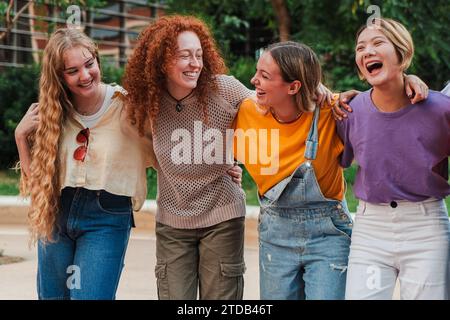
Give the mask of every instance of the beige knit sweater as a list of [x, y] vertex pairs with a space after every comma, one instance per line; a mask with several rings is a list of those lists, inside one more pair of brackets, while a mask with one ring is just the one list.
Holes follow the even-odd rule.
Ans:
[[207, 97], [208, 113], [208, 123], [203, 123], [202, 108], [194, 94], [184, 99], [181, 103], [183, 107], [181, 113], [176, 110], [177, 101], [165, 93], [161, 100], [160, 110], [156, 120], [156, 124], [153, 146], [157, 161], [156, 169], [158, 174], [158, 183], [157, 210], [156, 221], [180, 229], [193, 229], [211, 226], [230, 219], [245, 216], [245, 195], [243, 191], [231, 178], [226, 172], [234, 165], [225, 156], [232, 154], [232, 145], [226, 143], [226, 130], [231, 128], [241, 101], [253, 93], [233, 77], [221, 75], [216, 78], [219, 88], [218, 92]]

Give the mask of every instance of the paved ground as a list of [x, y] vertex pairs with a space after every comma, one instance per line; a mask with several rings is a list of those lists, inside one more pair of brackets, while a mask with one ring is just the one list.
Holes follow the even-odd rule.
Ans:
[[[37, 261], [35, 248], [28, 249], [28, 235], [26, 223], [26, 216], [27, 204], [16, 199], [5, 197], [0, 197], [0, 249], [4, 249], [4, 255], [21, 257], [25, 259], [23, 262], [4, 265], [0, 265], [0, 300], [9, 299], [13, 300], [28, 299], [37, 299], [36, 290], [36, 269]], [[154, 274], [155, 254], [154, 215], [148, 211], [135, 214], [137, 228], [133, 229], [129, 244], [125, 262], [125, 268], [123, 272], [117, 294], [117, 299], [127, 300], [132, 299], [138, 300], [143, 299], [157, 299], [156, 282]], [[251, 208], [252, 212], [246, 221], [245, 258], [247, 269], [245, 276], [244, 299], [259, 300], [259, 292], [257, 226], [255, 208]], [[394, 300], [399, 298], [398, 286], [394, 294]], [[151, 203], [145, 210], [152, 210]]]
[[[4, 255], [24, 257], [25, 261], [19, 263], [0, 265], [0, 300], [9, 299], [37, 299], [36, 288], [36, 270], [37, 260], [35, 248], [28, 249], [28, 233], [25, 221], [25, 216], [26, 207], [0, 207], [0, 248], [4, 250]], [[125, 265], [117, 293], [117, 299], [127, 300], [132, 299], [138, 300], [143, 299], [157, 299], [156, 282], [154, 274], [155, 258], [155, 251], [154, 216], [150, 213], [137, 213], [135, 217], [138, 228], [133, 229], [126, 256]], [[247, 266], [245, 277], [244, 299], [259, 299], [258, 256], [256, 229], [256, 219], [248, 219], [246, 225], [245, 259]]]

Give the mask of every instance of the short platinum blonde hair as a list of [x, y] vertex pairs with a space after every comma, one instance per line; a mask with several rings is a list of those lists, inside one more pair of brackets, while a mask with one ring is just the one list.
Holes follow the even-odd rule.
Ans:
[[[366, 24], [360, 27], [360, 28], [356, 34], [355, 45], [357, 44], [360, 34], [366, 29], [371, 27], [376, 28], [388, 38], [388, 39], [393, 45], [397, 54], [400, 64], [403, 70], [404, 71], [408, 69], [412, 61], [414, 54], [414, 46], [413, 41], [411, 35], [407, 29], [400, 23], [392, 19], [384, 18], [375, 18], [373, 24], [371, 25]], [[361, 79], [365, 79], [364, 78], [358, 68], [358, 74]]]

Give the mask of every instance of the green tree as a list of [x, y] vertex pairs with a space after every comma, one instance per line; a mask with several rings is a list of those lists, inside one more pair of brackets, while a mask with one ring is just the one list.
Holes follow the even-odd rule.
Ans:
[[[354, 37], [359, 27], [364, 24], [372, 13], [367, 13], [368, 5], [378, 5], [382, 16], [395, 19], [404, 24], [411, 33], [416, 45], [415, 58], [408, 72], [416, 74], [426, 81], [431, 88], [439, 90], [450, 77], [450, 35], [444, 28], [450, 26], [450, 2], [437, 0], [420, 1], [404, 0], [301, 0], [227, 0], [168, 0], [170, 13], [194, 14], [206, 20], [212, 28], [216, 38], [232, 67], [242, 53], [236, 49], [251, 45], [245, 55], [251, 57], [255, 49], [286, 36], [281, 34], [281, 25], [280, 12], [286, 7], [291, 23], [289, 27], [289, 38], [309, 45], [318, 53], [323, 65], [326, 83], [336, 90], [346, 90], [350, 88], [365, 89], [368, 85], [358, 80], [354, 60]], [[255, 33], [254, 28], [259, 28], [260, 33]]]
[[372, 13], [367, 13], [368, 5], [376, 5], [380, 8], [382, 17], [395, 19], [405, 25], [412, 35], [415, 45], [415, 56], [411, 67], [408, 72], [416, 74], [426, 81], [430, 87], [439, 90], [450, 76], [450, 33], [441, 31], [443, 26], [450, 26], [450, 2], [446, 1], [432, 0], [427, 1], [393, 0], [374, 1], [364, 0], [349, 0], [335, 1], [327, 0], [319, 1], [307, 0], [300, 2], [292, 0], [288, 0], [291, 14], [298, 23], [292, 26], [292, 38], [306, 43], [312, 46], [321, 57], [327, 78], [334, 87], [340, 90], [344, 90], [350, 87], [365, 88], [356, 75], [354, 60], [354, 52], [355, 34], [359, 27], [365, 23]]
[[[206, 22], [212, 30], [215, 38], [221, 49], [225, 57], [230, 61], [240, 55], [233, 51], [244, 48], [244, 55], [250, 56], [254, 56], [254, 49], [250, 44], [255, 42], [255, 38], [266, 37], [272, 38], [273, 33], [272, 29], [276, 27], [272, 7], [268, 0], [261, 1], [249, 0], [199, 0], [195, 1], [189, 0], [167, 0], [168, 8], [167, 12], [170, 14], [181, 14], [197, 16]], [[251, 33], [251, 26], [260, 25], [266, 32], [258, 37]]]
[[22, 68], [7, 68], [0, 73], [0, 144], [2, 147], [2, 151], [0, 154], [0, 168], [11, 168], [18, 159], [14, 136], [14, 131], [21, 118], [31, 103], [37, 101], [38, 86], [39, 78], [39, 68], [36, 64]]

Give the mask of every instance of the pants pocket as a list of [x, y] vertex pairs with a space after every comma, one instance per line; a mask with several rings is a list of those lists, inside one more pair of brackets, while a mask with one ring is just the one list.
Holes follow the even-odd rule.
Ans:
[[98, 190], [97, 193], [97, 204], [100, 210], [106, 213], [113, 214], [131, 214], [132, 210], [131, 209], [131, 198], [127, 196], [116, 195], [108, 192], [104, 190]]
[[221, 266], [221, 274], [223, 279], [222, 284], [223, 282], [223, 291], [233, 293], [230, 298], [232, 300], [243, 300], [243, 294], [244, 280], [243, 276], [246, 270], [246, 267], [244, 262], [240, 263], [221, 263], [220, 268]]
[[169, 294], [169, 288], [167, 274], [167, 264], [157, 264], [155, 267], [155, 276], [157, 279], [157, 285], [158, 299], [161, 300], [168, 300], [170, 299]]
[[325, 219], [325, 227], [324, 234], [327, 234], [342, 235], [346, 237], [350, 240], [351, 239], [352, 231], [352, 224], [350, 219], [350, 221], [346, 218], [343, 219], [335, 217], [327, 217], [327, 219]]

